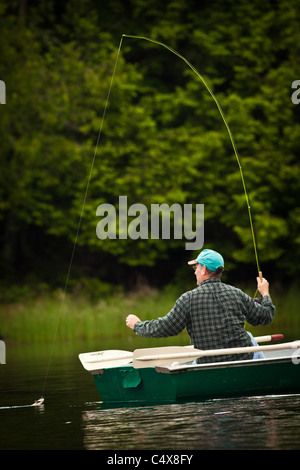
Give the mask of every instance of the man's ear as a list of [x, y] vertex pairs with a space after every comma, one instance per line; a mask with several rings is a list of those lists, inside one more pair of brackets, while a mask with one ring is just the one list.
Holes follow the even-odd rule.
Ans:
[[206, 266], [201, 266], [201, 275], [203, 276], [207, 275], [207, 270]]

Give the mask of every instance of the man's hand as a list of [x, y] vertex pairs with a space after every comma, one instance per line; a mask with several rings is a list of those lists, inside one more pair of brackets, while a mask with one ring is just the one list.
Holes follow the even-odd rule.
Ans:
[[264, 278], [260, 279], [260, 277], [257, 277], [257, 287], [262, 296], [269, 296], [269, 285], [268, 281]]
[[134, 325], [139, 321], [141, 320], [135, 315], [131, 315], [133, 314], [129, 315], [128, 315], [126, 319], [126, 326], [132, 329], [134, 329]]

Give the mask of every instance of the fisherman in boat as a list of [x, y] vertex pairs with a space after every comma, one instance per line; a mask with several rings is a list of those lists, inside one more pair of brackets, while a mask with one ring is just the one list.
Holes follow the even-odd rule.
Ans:
[[[239, 289], [220, 281], [224, 270], [224, 259], [217, 251], [206, 249], [200, 253], [196, 259], [187, 263], [194, 267], [196, 279], [198, 287], [181, 295], [176, 301], [174, 306], [166, 316], [148, 321], [142, 321], [135, 315], [128, 315], [125, 324], [140, 336], [160, 338], [178, 335], [185, 327], [194, 347], [202, 350], [228, 348], [247, 347], [257, 344], [251, 334], [244, 329], [245, 321], [253, 326], [270, 324], [273, 320], [275, 312], [275, 307], [269, 294], [269, 284], [266, 279], [257, 277], [257, 287], [262, 297], [260, 303]], [[262, 357], [256, 353], [247, 353], [197, 358], [197, 363], [244, 360]]]

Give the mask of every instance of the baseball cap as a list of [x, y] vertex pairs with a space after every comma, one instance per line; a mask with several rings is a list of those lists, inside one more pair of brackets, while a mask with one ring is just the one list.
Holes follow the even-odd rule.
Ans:
[[201, 252], [200, 253], [196, 259], [194, 260], [189, 261], [188, 264], [191, 265], [198, 263], [203, 266], [212, 271], [216, 271], [220, 266], [224, 268], [224, 260], [222, 256], [217, 252], [213, 250], [209, 249], [206, 249]]

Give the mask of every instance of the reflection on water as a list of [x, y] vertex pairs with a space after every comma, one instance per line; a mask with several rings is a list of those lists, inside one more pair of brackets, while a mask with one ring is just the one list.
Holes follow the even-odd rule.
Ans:
[[[88, 449], [111, 450], [157, 450], [172, 449], [176, 450], [231, 449], [300, 449], [300, 395], [277, 397], [264, 397], [212, 400], [197, 403], [177, 404], [168, 404], [140, 407], [107, 408], [101, 403], [92, 376], [83, 369], [77, 356], [84, 348], [75, 346], [72, 350], [58, 351], [53, 358], [47, 379], [45, 396], [42, 392], [49, 355], [40, 350], [33, 351], [31, 346], [9, 347], [7, 365], [0, 365], [0, 449]], [[42, 395], [46, 398], [43, 407], [28, 406]]]
[[300, 449], [300, 395], [296, 396], [240, 398], [232, 400], [214, 400], [198, 403], [162, 405], [148, 407], [109, 409], [87, 410], [82, 413], [82, 418], [84, 438], [84, 445], [85, 449], [120, 450], [162, 449], [185, 450], [249, 449]]

